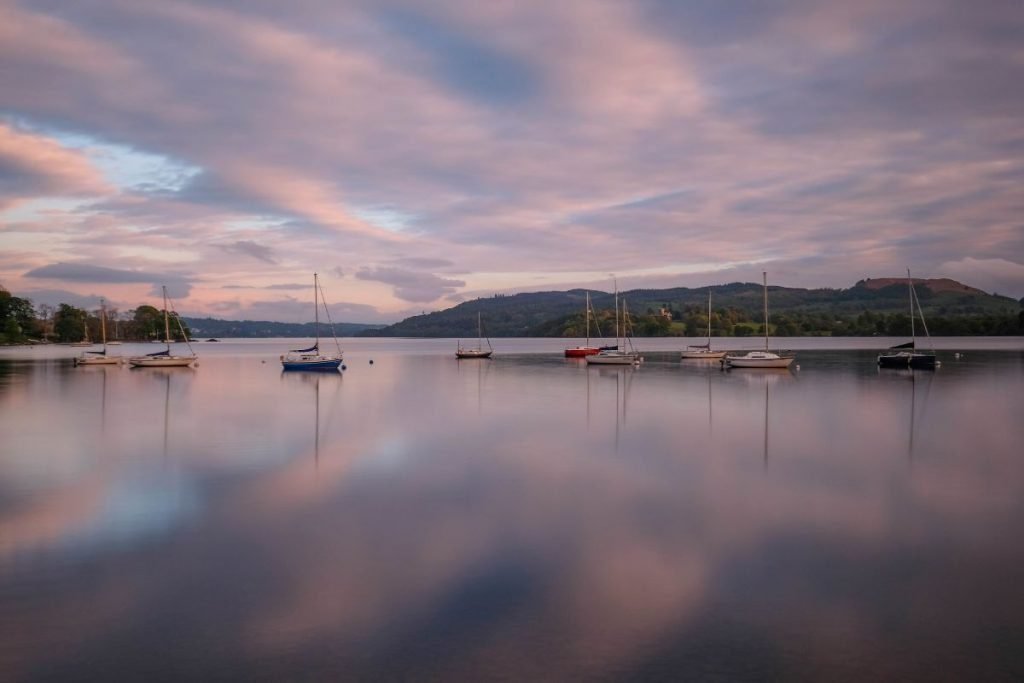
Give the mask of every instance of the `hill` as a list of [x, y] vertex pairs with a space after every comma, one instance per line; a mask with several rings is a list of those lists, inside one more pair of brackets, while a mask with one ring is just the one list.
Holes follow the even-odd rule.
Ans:
[[[313, 337], [315, 333], [315, 323], [288, 323], [269, 321], [234, 321], [209, 318], [196, 318], [183, 316], [182, 320], [186, 323], [192, 334], [197, 337], [231, 337], [252, 338], [275, 337]], [[352, 336], [358, 333], [385, 327], [380, 325], [353, 323], [335, 323], [334, 328], [339, 336]], [[321, 323], [321, 336], [330, 335], [330, 327]]]
[[[913, 278], [915, 288], [925, 285], [934, 293], [949, 292], [961, 293], [966, 292], [975, 294], [986, 295], [983, 291], [963, 284], [948, 278], [943, 278], [926, 280]], [[857, 286], [862, 286], [867, 289], [879, 290], [894, 285], [906, 287], [906, 278], [868, 278], [857, 283]]]
[[[486, 334], [493, 337], [516, 336], [559, 336], [575, 333], [581, 322], [586, 290], [570, 290], [501, 295], [465, 302], [448, 309], [411, 317], [387, 327], [362, 331], [359, 336], [476, 337], [477, 311], [482, 314]], [[866, 313], [870, 316], [904, 316], [909, 330], [907, 285], [904, 278], [864, 279], [848, 289], [768, 287], [773, 323], [789, 318], [806, 328], [808, 319], [814, 319], [817, 331], [832, 334], [833, 322], [854, 318]], [[737, 323], [761, 323], [762, 284], [737, 282], [701, 288], [637, 289], [620, 293], [635, 320], [642, 321], [647, 317], [647, 334], [684, 334], [683, 326], [666, 324], [653, 325], [661, 309], [669, 309], [675, 321], [704, 314], [710, 290], [717, 318], [727, 319], [732, 330]], [[1009, 317], [1015, 325], [1021, 306], [1015, 299], [994, 295], [944, 278], [932, 280], [915, 280], [915, 288], [927, 319], [971, 319], [986, 316]], [[613, 294], [591, 290], [592, 306], [607, 317], [614, 304]], [[723, 322], [722, 333], [736, 333], [727, 331]]]

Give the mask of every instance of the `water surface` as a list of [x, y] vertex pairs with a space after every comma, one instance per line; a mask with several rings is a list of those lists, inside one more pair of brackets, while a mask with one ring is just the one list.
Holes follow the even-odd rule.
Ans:
[[878, 371], [873, 362], [878, 340], [855, 340], [846, 351], [831, 348], [836, 340], [788, 340], [801, 350], [794, 371], [720, 370], [716, 363], [677, 361], [678, 340], [645, 341], [646, 363], [638, 369], [591, 367], [558, 356], [565, 340], [496, 340], [491, 361], [456, 361], [451, 340], [345, 340], [347, 371], [337, 374], [281, 373], [276, 357], [288, 343], [270, 340], [197, 344], [197, 369], [72, 367], [68, 348], [4, 350], [0, 367], [0, 680], [286, 679], [291, 680], [620, 680], [625, 679], [1008, 680], [1024, 678], [1024, 544], [1024, 356], [1019, 339], [949, 343], [938, 372]]

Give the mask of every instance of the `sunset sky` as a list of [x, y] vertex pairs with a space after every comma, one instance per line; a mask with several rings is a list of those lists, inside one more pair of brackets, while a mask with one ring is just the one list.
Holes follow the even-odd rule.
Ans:
[[123, 309], [152, 302], [165, 283], [183, 314], [292, 321], [311, 319], [311, 272], [320, 272], [335, 321], [389, 322], [482, 295], [586, 286], [609, 290], [611, 272], [625, 289], [759, 280], [763, 269], [777, 285], [848, 287], [861, 278], [891, 276], [950, 277], [1000, 295], [1024, 297], [1024, 2], [1017, 0], [806, 1], [802, 0], [627, 0], [243, 1], [117, 0], [61, 2], [0, 0], [0, 285], [36, 302], [93, 305], [101, 295]]

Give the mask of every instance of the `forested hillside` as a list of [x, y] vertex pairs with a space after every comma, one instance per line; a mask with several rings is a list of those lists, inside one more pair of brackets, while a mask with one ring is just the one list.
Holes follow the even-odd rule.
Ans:
[[[806, 289], [769, 286], [772, 329], [782, 335], [843, 335], [904, 334], [910, 331], [907, 281], [889, 280], [864, 280], [847, 289]], [[481, 313], [488, 336], [582, 336], [585, 332], [584, 304], [587, 290], [575, 290], [502, 295], [465, 302], [446, 310], [415, 316], [385, 328], [359, 333], [367, 336], [476, 337], [477, 313]], [[711, 291], [713, 334], [728, 336], [758, 334], [762, 319], [762, 285], [754, 283], [733, 283], [709, 287], [629, 290], [621, 293], [637, 335], [703, 335], [707, 328], [707, 296]], [[948, 279], [936, 280], [915, 280], [915, 288], [932, 334], [1020, 334], [1024, 328], [1020, 302], [1004, 296], [992, 295]], [[605, 336], [613, 336], [613, 294], [591, 290], [591, 299]]]
[[[194, 335], [205, 337], [230, 337], [251, 338], [274, 337], [313, 337], [315, 333], [315, 326], [313, 322], [303, 323], [288, 323], [269, 321], [235, 321], [205, 318], [182, 317]], [[334, 324], [334, 330], [338, 336], [351, 336], [363, 331], [381, 328], [385, 326], [343, 322]], [[331, 328], [321, 322], [320, 331], [321, 336], [331, 335]]]

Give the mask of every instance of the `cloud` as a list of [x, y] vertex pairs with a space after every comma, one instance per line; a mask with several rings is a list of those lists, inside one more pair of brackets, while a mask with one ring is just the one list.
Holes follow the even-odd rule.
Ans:
[[246, 255], [269, 264], [275, 264], [279, 261], [273, 256], [273, 250], [266, 246], [258, 244], [249, 240], [239, 240], [230, 244], [216, 245], [219, 248], [229, 253]]
[[394, 267], [363, 268], [355, 274], [356, 279], [382, 282], [393, 286], [397, 297], [405, 301], [416, 302], [430, 302], [454, 292], [456, 288], [465, 286], [465, 282], [461, 280], [442, 278], [431, 273], [402, 269]]
[[103, 178], [101, 173], [84, 155], [61, 145], [53, 139], [19, 130], [0, 119], [0, 210], [22, 201], [42, 195], [49, 195], [65, 197], [78, 196], [102, 196], [110, 193], [114, 190]]
[[[245, 320], [264, 320], [301, 323], [313, 321], [312, 300], [304, 301], [289, 296], [283, 299], [246, 301], [232, 300], [219, 300], [208, 305], [209, 313], [219, 318]], [[363, 304], [348, 302], [328, 302], [331, 318], [335, 322], [375, 323], [394, 322], [392, 318], [382, 314], [374, 307]]]
[[980, 259], [966, 257], [960, 260], [945, 262], [939, 268], [939, 272], [950, 277], [992, 293], [997, 293], [1019, 299], [1024, 297], [1024, 264], [998, 258]]
[[150, 294], [159, 297], [162, 293], [162, 286], [166, 286], [168, 295], [177, 298], [183, 298], [188, 296], [192, 286], [187, 276], [175, 273], [160, 273], [118, 269], [84, 263], [72, 263], [61, 262], [36, 268], [24, 273], [24, 278], [45, 279], [75, 283], [112, 284], [139, 283], [149, 283], [153, 285]]
[[890, 275], [905, 266], [935, 275], [951, 262], [965, 282], [991, 277], [989, 260], [1024, 262], [1018, 190], [1024, 175], [1024, 133], [1020, 121], [1024, 64], [1014, 56], [1023, 18], [1010, 4], [984, 3], [966, 16], [954, 1], [881, 3], [743, 2], [741, 12], [707, 3], [577, 1], [492, 4], [447, 0], [413, 11], [356, 0], [343, 6], [310, 0], [296, 13], [272, 4], [110, 3], [4, 4], [0, 10], [0, 127], [0, 279], [18, 288], [25, 266], [76, 261], [202, 274], [209, 287], [192, 293], [212, 303], [224, 286], [260, 288], [303, 280], [309, 272], [351, 273], [344, 296], [392, 313], [466, 289], [502, 292], [538, 283], [593, 282], [612, 270], [629, 279], [684, 277], [752, 264], [812, 286], [846, 286], [862, 277]]
[[169, 281], [158, 283], [153, 283], [152, 287], [149, 291], [150, 296], [160, 297], [165, 290], [167, 296], [176, 299], [183, 299], [188, 297], [192, 290], [192, 284], [182, 280], [167, 280]]
[[83, 263], [56, 263], [36, 268], [24, 274], [27, 277], [52, 279], [73, 282], [106, 283], [126, 283], [149, 282], [154, 280], [153, 275], [136, 271], [122, 270]]
[[38, 308], [40, 305], [57, 306], [63, 302], [73, 306], [90, 310], [99, 306], [101, 297], [95, 294], [88, 294], [84, 295], [66, 290], [56, 289], [29, 289], [20, 291], [17, 296], [28, 299]]
[[388, 262], [397, 266], [419, 269], [437, 269], [446, 268], [454, 265], [454, 263], [448, 259], [443, 258], [423, 257], [402, 257], [393, 259]]
[[497, 106], [513, 106], [537, 96], [543, 85], [543, 71], [528, 59], [500, 49], [494, 45], [469, 33], [453, 29], [452, 22], [427, 14], [407, 10], [385, 9], [376, 16], [384, 25], [419, 48], [427, 58], [424, 62], [431, 67], [439, 80], [457, 91], [486, 105]]

